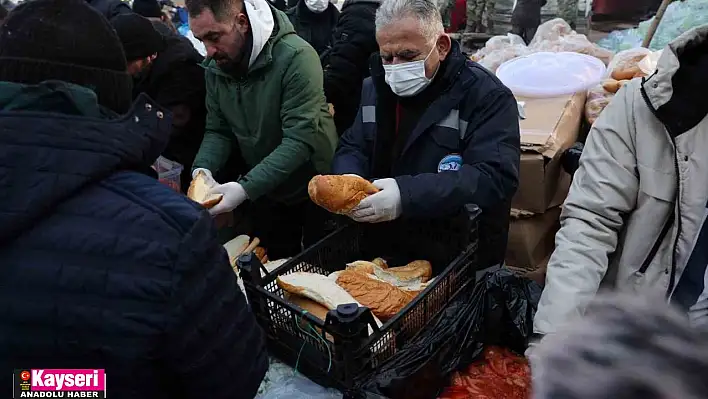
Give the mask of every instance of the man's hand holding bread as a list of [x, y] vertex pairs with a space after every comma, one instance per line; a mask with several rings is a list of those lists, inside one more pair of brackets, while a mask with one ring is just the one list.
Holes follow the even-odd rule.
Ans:
[[308, 192], [314, 203], [333, 213], [344, 214], [359, 222], [375, 223], [394, 220], [401, 215], [401, 202], [400, 191], [395, 180], [391, 178], [376, 180], [372, 183], [356, 175], [318, 175], [311, 180], [308, 186]]
[[230, 182], [223, 184], [219, 184], [214, 180], [210, 171], [202, 168], [198, 168], [193, 171], [193, 179], [188, 191], [188, 197], [193, 200], [199, 203], [209, 210], [210, 214], [217, 215], [224, 213], [231, 212], [249, 198], [240, 183], [234, 182]]

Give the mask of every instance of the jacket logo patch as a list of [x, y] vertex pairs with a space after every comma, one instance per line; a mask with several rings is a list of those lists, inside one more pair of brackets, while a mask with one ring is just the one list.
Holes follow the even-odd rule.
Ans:
[[459, 170], [462, 164], [462, 157], [457, 154], [449, 154], [441, 159], [438, 165], [437, 172], [449, 171], [455, 171]]

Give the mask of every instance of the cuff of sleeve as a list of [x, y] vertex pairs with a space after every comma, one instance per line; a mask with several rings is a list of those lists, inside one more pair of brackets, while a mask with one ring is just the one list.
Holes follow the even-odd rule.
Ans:
[[249, 200], [254, 201], [266, 194], [260, 189], [259, 185], [251, 181], [244, 179], [240, 179], [238, 182], [243, 188]]
[[535, 332], [531, 334], [528, 341], [530, 342], [528, 343], [537, 343], [541, 341], [544, 338], [545, 334]]
[[395, 178], [397, 184], [398, 184], [401, 200], [401, 216], [404, 217], [409, 216], [412, 209], [414, 205], [413, 199], [411, 197], [410, 182], [413, 176], [399, 176]]

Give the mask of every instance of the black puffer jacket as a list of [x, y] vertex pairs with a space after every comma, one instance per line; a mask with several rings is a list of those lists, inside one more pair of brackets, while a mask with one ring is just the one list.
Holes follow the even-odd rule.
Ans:
[[332, 35], [340, 14], [338, 9], [333, 4], [329, 3], [328, 8], [324, 11], [320, 13], [315, 13], [308, 8], [304, 0], [300, 0], [297, 5], [286, 12], [298, 35], [308, 42], [317, 52], [321, 56], [323, 52], [327, 49], [331, 41]]
[[352, 124], [356, 116], [359, 106], [363, 80], [370, 75], [368, 62], [370, 55], [378, 51], [378, 46], [375, 35], [375, 14], [380, 4], [380, 0], [347, 0], [344, 4], [332, 40], [332, 49], [322, 56], [324, 71], [324, 87], [327, 101], [333, 104], [335, 109], [335, 122], [340, 135]]
[[191, 178], [190, 169], [204, 136], [204, 128], [206, 120], [204, 69], [199, 65], [203, 60], [202, 56], [198, 53], [187, 39], [167, 31], [165, 36], [166, 46], [165, 50], [159, 53], [157, 58], [145, 75], [137, 80], [134, 87], [134, 97], [143, 92], [147, 94], [162, 106], [170, 109], [173, 115], [173, 128], [169, 143], [163, 155], [168, 158], [183, 165], [182, 183], [185, 193]]
[[118, 399], [249, 399], [254, 397], [267, 368], [264, 336], [237, 285], [237, 280], [217, 239], [212, 219], [204, 209], [145, 173], [164, 147], [170, 125], [167, 114], [142, 95], [127, 116], [112, 119], [100, 111], [94, 93], [87, 89], [54, 81], [31, 87], [0, 81], [0, 228], [0, 371], [0, 385], [5, 398], [10, 397], [11, 369], [106, 369], [108, 398]]
[[131, 9], [129, 4], [120, 0], [86, 0], [86, 2], [103, 15], [109, 20], [121, 14], [127, 14], [132, 13], [132, 9]]

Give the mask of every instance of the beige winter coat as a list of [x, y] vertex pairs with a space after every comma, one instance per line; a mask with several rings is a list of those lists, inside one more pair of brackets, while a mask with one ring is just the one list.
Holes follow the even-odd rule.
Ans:
[[[534, 324], [534, 332], [542, 334], [552, 333], [561, 325], [580, 315], [602, 285], [649, 295], [668, 295], [682, 274], [704, 217], [708, 195], [708, 119], [704, 113], [694, 112], [692, 122], [682, 111], [701, 109], [708, 100], [707, 85], [703, 87], [702, 101], [687, 101], [674, 93], [672, 79], [680, 69], [679, 60], [690, 54], [708, 57], [708, 25], [688, 32], [677, 39], [664, 50], [655, 74], [644, 80], [636, 79], [622, 89], [603, 112], [592, 128], [561, 217], [562, 227], [556, 237], [556, 249], [550, 260], [544, 290]], [[708, 83], [708, 78], [692, 74], [700, 82]], [[708, 76], [708, 70], [703, 70], [703, 76]]]

